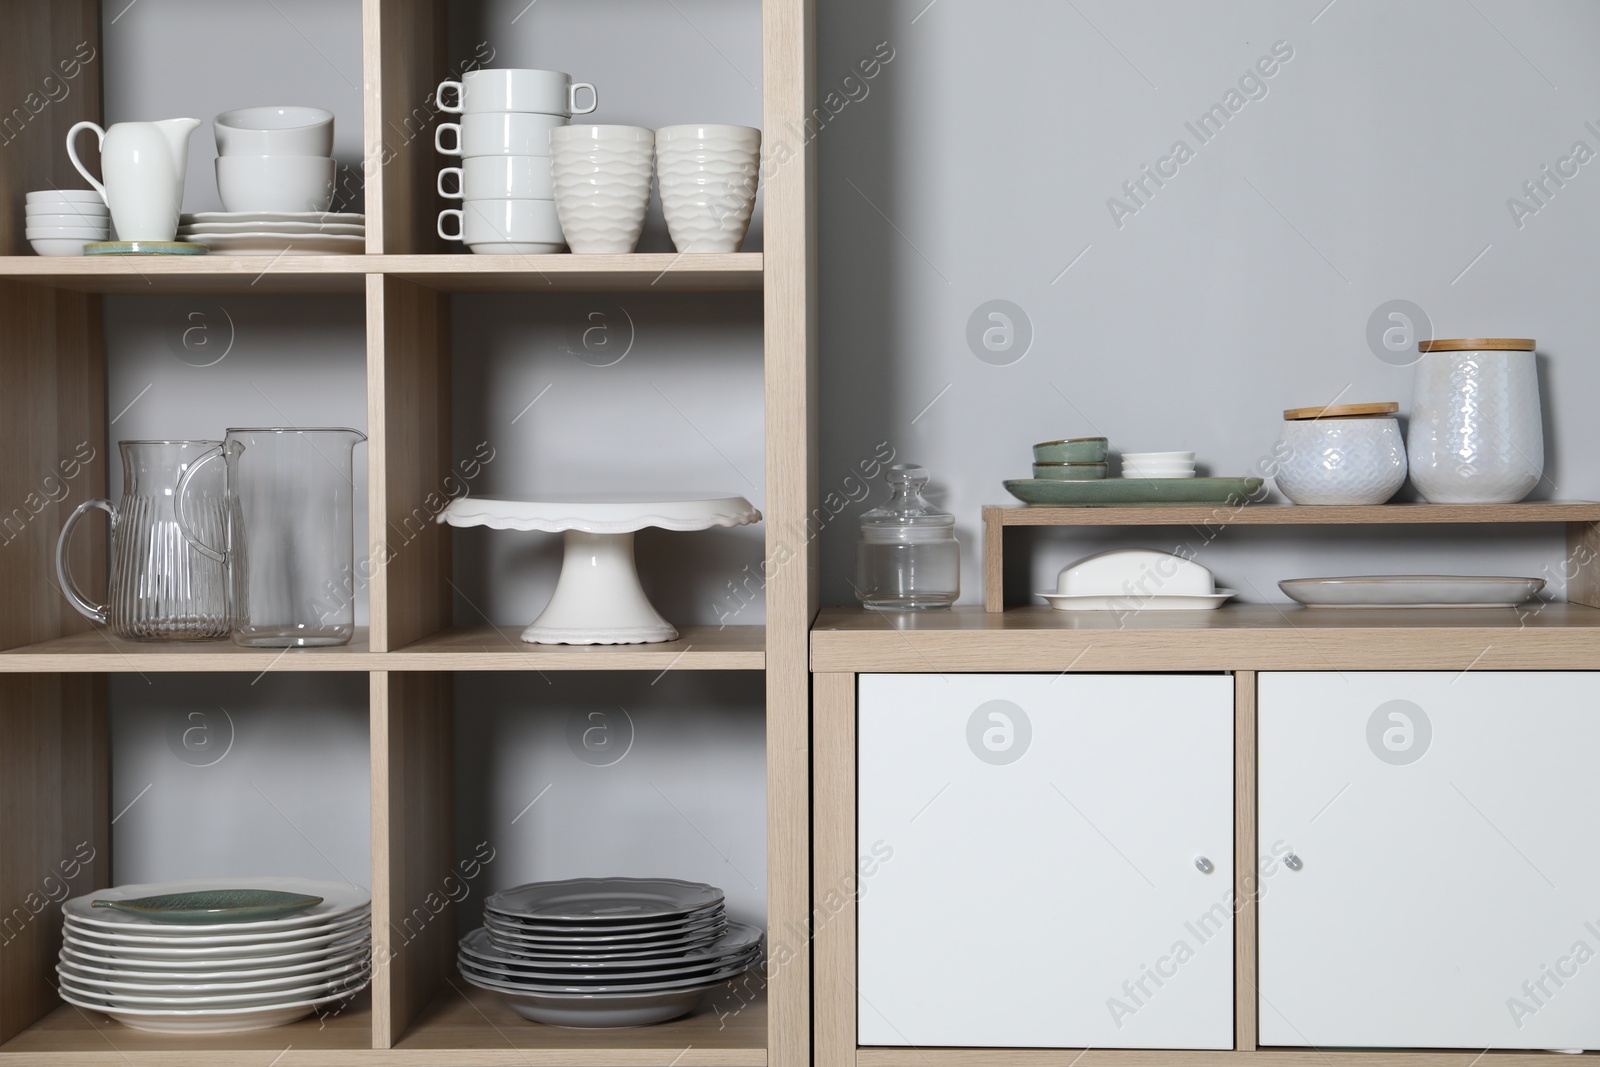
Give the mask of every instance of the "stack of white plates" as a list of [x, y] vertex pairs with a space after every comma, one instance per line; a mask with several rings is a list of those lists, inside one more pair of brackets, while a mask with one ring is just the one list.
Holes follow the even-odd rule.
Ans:
[[206, 245], [213, 253], [239, 255], [317, 254], [334, 255], [357, 255], [365, 252], [365, 217], [361, 213], [252, 211], [248, 212], [206, 212], [181, 215], [177, 240]]
[[590, 878], [527, 884], [489, 896], [485, 902], [484, 926], [461, 940], [457, 966], [468, 983], [504, 995], [517, 1013], [530, 1020], [568, 1027], [618, 1027], [655, 1024], [692, 1012], [709, 990], [749, 969], [761, 958], [761, 929], [726, 918], [723, 891], [710, 885], [666, 879]]
[[1195, 477], [1195, 453], [1191, 451], [1173, 451], [1175, 452], [1122, 453], [1122, 477], [1127, 478], [1152, 479], [1189, 479]]
[[[160, 1033], [222, 1033], [258, 1030], [288, 1023], [319, 1010], [328, 1015], [368, 984], [371, 974], [370, 892], [358, 886], [294, 878], [188, 881], [122, 886], [71, 899], [64, 904], [64, 941], [57, 970], [61, 999], [80, 1008], [101, 1012], [131, 1028]], [[319, 902], [284, 915], [286, 908], [244, 907], [260, 891], [321, 898]], [[132, 912], [94, 905], [94, 901], [128, 902]], [[165, 896], [151, 910], [131, 903]], [[172, 894], [207, 894], [173, 902]], [[213, 900], [218, 891], [229, 891], [231, 900]]]

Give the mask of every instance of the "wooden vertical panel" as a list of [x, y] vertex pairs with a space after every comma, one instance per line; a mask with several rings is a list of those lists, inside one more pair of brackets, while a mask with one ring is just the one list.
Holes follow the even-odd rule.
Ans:
[[447, 25], [445, 0], [363, 0], [365, 183], [368, 253], [434, 253], [443, 250], [435, 229], [436, 199], [434, 184], [439, 162], [432, 145], [433, 127], [438, 116], [432, 94], [446, 70]]
[[[72, 610], [57, 589], [54, 546], [65, 519], [81, 501], [105, 495], [106, 460], [104, 378], [99, 297], [0, 281], [0, 372], [0, 541], [0, 591], [8, 608], [0, 617], [0, 648], [9, 648], [85, 630], [92, 624]], [[106, 526], [102, 516], [89, 516], [76, 533], [70, 562], [76, 581], [92, 595], [104, 595]]]
[[[77, 121], [101, 118], [101, 73], [99, 4], [93, 0], [3, 0], [0, 4], [0, 172], [0, 254], [31, 254], [25, 241], [23, 205], [25, 192], [53, 188], [85, 188], [85, 183], [72, 167], [65, 151], [65, 134]], [[93, 137], [84, 137], [79, 154], [93, 170], [97, 170]]]
[[[764, 338], [766, 517], [768, 925], [787, 941], [810, 924], [809, 868], [809, 627], [819, 602], [818, 552], [805, 521], [818, 495], [815, 212], [816, 158], [804, 121], [813, 96], [814, 14], [813, 0], [762, 0], [763, 31]], [[796, 945], [797, 952], [770, 969], [768, 1060], [770, 1067], [807, 1067], [811, 1060], [811, 954]]]
[[1600, 608], [1600, 524], [1585, 522], [1568, 523], [1566, 575], [1568, 580], [1567, 601]]
[[1004, 566], [1004, 532], [1002, 509], [995, 507], [984, 507], [982, 511], [983, 531], [983, 577], [984, 604], [986, 612], [1000, 612], [1004, 610], [1004, 588], [1003, 584]]
[[372, 577], [370, 604], [372, 650], [392, 651], [449, 625], [451, 549], [449, 528], [434, 521], [452, 493], [450, 446], [449, 296], [400, 279], [368, 275], [369, 528]]
[[1256, 671], [1239, 671], [1234, 674], [1235, 698], [1235, 828], [1234, 888], [1235, 898], [1235, 1047], [1240, 1050], [1253, 1050], [1257, 1047], [1258, 979], [1257, 936], [1258, 921], [1257, 898], [1256, 735]]
[[856, 891], [857, 853], [856, 802], [856, 675], [847, 673], [823, 673], [813, 676], [813, 737], [814, 853], [813, 898], [821, 902], [834, 894], [848, 898], [844, 906], [820, 922], [815, 933], [814, 1054], [816, 1067], [854, 1067], [857, 1042], [856, 992], [857, 964]]
[[438, 990], [453, 966], [456, 922], [447, 882], [453, 871], [453, 740], [450, 673], [371, 673], [371, 743], [374, 978], [372, 990], [374, 1048], [391, 1048]]
[[11, 1038], [57, 1006], [54, 971], [61, 938], [60, 901], [109, 884], [109, 759], [103, 675], [13, 675], [0, 680], [0, 809], [9, 814], [0, 823], [0, 1043]]

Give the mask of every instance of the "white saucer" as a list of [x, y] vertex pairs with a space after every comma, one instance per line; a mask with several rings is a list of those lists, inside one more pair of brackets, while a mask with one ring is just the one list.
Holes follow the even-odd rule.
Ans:
[[365, 236], [365, 226], [360, 224], [300, 222], [251, 222], [233, 223], [205, 223], [179, 227], [177, 234], [180, 238], [200, 234], [227, 234], [256, 232], [278, 234], [309, 234], [316, 233], [334, 235]]
[[257, 222], [280, 223], [284, 222], [365, 224], [365, 215], [360, 213], [318, 212], [223, 212], [182, 213], [179, 221], [181, 226], [217, 223], [223, 224]]
[[204, 245], [212, 252], [240, 255], [273, 255], [286, 252], [290, 254], [357, 255], [365, 253], [365, 237], [318, 233], [292, 234], [259, 232], [224, 233], [192, 233], [185, 235], [188, 242]]

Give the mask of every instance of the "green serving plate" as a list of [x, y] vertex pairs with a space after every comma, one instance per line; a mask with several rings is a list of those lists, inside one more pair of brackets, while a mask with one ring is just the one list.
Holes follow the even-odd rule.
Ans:
[[209, 253], [209, 248], [202, 244], [178, 241], [166, 242], [138, 241], [105, 241], [85, 243], [84, 254], [89, 256], [100, 255], [204, 255]]
[[1108, 479], [1073, 481], [1042, 479], [1006, 480], [1003, 484], [1008, 492], [1030, 505], [1075, 506], [1167, 505], [1174, 504], [1243, 504], [1264, 484], [1259, 477], [1227, 478], [1215, 477], [1183, 479]]
[[122, 900], [94, 899], [91, 907], [117, 910], [159, 923], [199, 925], [229, 922], [263, 921], [287, 917], [322, 903], [323, 897], [256, 889], [223, 889], [152, 896]]

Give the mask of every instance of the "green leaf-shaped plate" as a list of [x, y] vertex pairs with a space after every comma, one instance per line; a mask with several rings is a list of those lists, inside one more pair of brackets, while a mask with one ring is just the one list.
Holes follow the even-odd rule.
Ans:
[[1129, 479], [1125, 478], [1073, 481], [1042, 479], [1006, 480], [1004, 485], [1008, 492], [1030, 505], [1085, 506], [1157, 505], [1176, 504], [1243, 504], [1262, 487], [1262, 479], [1258, 477], [1229, 478], [1212, 477], [1184, 479]]
[[277, 891], [240, 888], [180, 893], [121, 900], [94, 899], [91, 907], [114, 909], [158, 923], [198, 925], [231, 922], [265, 921], [289, 916], [320, 904], [324, 898]]

